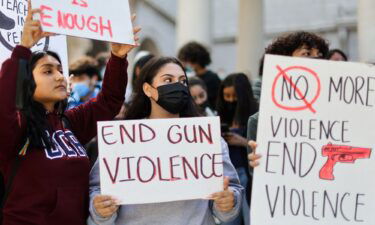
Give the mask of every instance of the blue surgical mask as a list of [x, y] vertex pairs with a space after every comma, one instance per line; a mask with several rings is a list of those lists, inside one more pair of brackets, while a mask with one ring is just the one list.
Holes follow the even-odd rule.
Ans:
[[75, 83], [72, 89], [72, 96], [75, 100], [79, 101], [82, 97], [84, 97], [88, 95], [90, 91], [89, 85], [85, 82], [78, 82], [80, 83]]

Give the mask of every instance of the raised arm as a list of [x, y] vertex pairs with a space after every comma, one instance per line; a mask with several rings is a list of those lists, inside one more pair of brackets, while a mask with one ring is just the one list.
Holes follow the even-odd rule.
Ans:
[[1, 148], [0, 152], [1, 160], [6, 160], [6, 157], [15, 156], [18, 147], [25, 132], [24, 122], [19, 111], [17, 110], [16, 105], [17, 79], [19, 78], [19, 83], [22, 84], [22, 78], [28, 74], [27, 66], [31, 53], [30, 48], [36, 44], [42, 38], [52, 35], [51, 33], [42, 32], [40, 22], [37, 20], [33, 20], [33, 14], [40, 13], [40, 9], [32, 9], [30, 1], [28, 1], [28, 14], [25, 21], [21, 43], [20, 45], [15, 47], [10, 58], [5, 61], [2, 65], [0, 73], [0, 144]]
[[23, 124], [20, 112], [16, 109], [16, 100], [17, 78], [21, 72], [25, 70], [26, 64], [31, 54], [30, 50], [26, 48], [21, 46], [16, 46], [13, 51], [11, 58], [7, 59], [3, 64], [1, 68], [0, 75], [0, 143], [1, 149], [0, 151], [1, 159], [6, 160], [4, 157], [15, 156], [16, 152], [15, 153], [16, 146], [20, 141], [25, 129]]

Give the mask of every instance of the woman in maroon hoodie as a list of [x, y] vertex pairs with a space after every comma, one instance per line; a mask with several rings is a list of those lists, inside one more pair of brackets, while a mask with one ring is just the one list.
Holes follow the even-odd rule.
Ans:
[[[11, 58], [3, 63], [0, 75], [0, 169], [5, 179], [5, 183], [9, 182], [15, 160], [19, 159], [19, 166], [13, 180], [11, 189], [3, 208], [3, 224], [10, 225], [30, 224], [47, 225], [85, 225], [88, 214], [89, 161], [83, 146], [96, 135], [96, 121], [113, 119], [120, 109], [124, 100], [125, 90], [127, 83], [127, 53], [135, 46], [119, 44], [111, 44], [112, 55], [107, 65], [101, 93], [92, 101], [68, 111], [65, 110], [67, 95], [67, 83], [61, 71], [62, 66], [59, 58], [55, 53], [49, 52], [32, 53], [29, 49], [42, 38], [52, 34], [42, 32], [40, 22], [32, 19], [33, 14], [40, 13], [40, 9], [32, 9], [29, 5], [29, 13], [26, 19], [21, 44], [13, 50]], [[21, 76], [24, 70], [26, 75], [23, 86], [24, 96], [23, 107], [17, 111], [16, 104], [16, 97], [17, 77]], [[27, 149], [20, 150], [27, 139], [30, 144]], [[134, 31], [135, 35], [140, 29], [135, 27]], [[66, 126], [63, 121], [68, 121]]]

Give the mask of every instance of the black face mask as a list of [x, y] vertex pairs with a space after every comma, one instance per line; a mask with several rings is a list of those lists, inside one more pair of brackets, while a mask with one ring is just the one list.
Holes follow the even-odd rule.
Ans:
[[157, 87], [158, 93], [158, 99], [157, 104], [164, 108], [167, 111], [173, 114], [177, 114], [181, 112], [187, 104], [189, 100], [189, 96], [188, 87], [178, 82], [170, 84], [164, 85]]
[[236, 100], [235, 102], [224, 102], [224, 113], [223, 117], [225, 123], [231, 124], [233, 121], [235, 115], [237, 104]]

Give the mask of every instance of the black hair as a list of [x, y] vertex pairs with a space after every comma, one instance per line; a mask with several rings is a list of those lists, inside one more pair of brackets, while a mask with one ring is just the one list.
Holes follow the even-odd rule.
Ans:
[[329, 51], [327, 57], [327, 59], [329, 59], [336, 53], [340, 54], [345, 60], [346, 62], [348, 59], [347, 55], [341, 50], [339, 49], [333, 49]]
[[104, 51], [99, 53], [98, 53], [95, 58], [97, 62], [98, 66], [99, 69], [105, 67], [107, 63], [111, 53]]
[[268, 46], [265, 51], [266, 54], [282, 55], [287, 56], [292, 56], [293, 52], [304, 45], [308, 48], [317, 48], [322, 55], [322, 58], [326, 58], [328, 53], [328, 44], [326, 40], [316, 34], [310, 32], [302, 31], [298, 31], [300, 32], [295, 32], [284, 35], [279, 37]]
[[[238, 124], [241, 127], [247, 127], [247, 122], [249, 117], [258, 111], [259, 107], [257, 102], [254, 97], [253, 92], [250, 81], [247, 76], [243, 73], [235, 73], [227, 76], [223, 81], [221, 85], [219, 90], [219, 94], [217, 102], [217, 112], [221, 119], [221, 122], [230, 125], [234, 123]], [[234, 87], [237, 97], [237, 102], [235, 112], [233, 118], [227, 118], [226, 113], [227, 115], [227, 109], [225, 106], [225, 102], [223, 92], [224, 88], [228, 87]]]
[[263, 72], [264, 62], [265, 54], [262, 54], [264, 55], [260, 58], [259, 62], [258, 73], [261, 78], [263, 76]]
[[142, 57], [134, 64], [132, 78], [132, 87], [134, 88], [136, 86], [137, 78], [136, 73], [136, 69], [139, 68], [141, 70], [145, 65], [148, 61], [154, 57], [154, 55], [150, 54], [148, 55], [146, 55]]
[[[49, 51], [38, 51], [33, 53], [29, 61], [28, 68], [27, 67], [28, 74], [23, 82], [23, 95], [24, 103], [21, 112], [25, 118], [27, 126], [26, 130], [26, 134], [30, 141], [30, 146], [40, 147], [44, 147], [49, 148], [54, 146], [52, 140], [51, 142], [51, 137], [48, 136], [46, 132], [51, 130], [46, 117], [47, 112], [42, 104], [34, 100], [33, 96], [34, 96], [36, 85], [32, 71], [34, 70], [37, 64], [40, 59], [46, 56], [51, 56], [61, 63], [59, 56], [55, 52]], [[67, 106], [67, 99], [60, 101], [55, 104], [55, 109], [59, 116], [62, 118], [64, 115], [65, 110]]]
[[204, 46], [197, 42], [190, 42], [186, 44], [179, 50], [178, 56], [179, 60], [183, 61], [184, 62], [188, 62], [192, 63], [197, 64], [204, 68], [210, 64], [211, 63], [211, 59], [210, 54], [206, 48]]
[[69, 67], [69, 74], [73, 74], [78, 77], [85, 74], [89, 76], [91, 78], [97, 75], [98, 81], [102, 81], [99, 70], [99, 65], [97, 60], [92, 57], [88, 56], [84, 56], [77, 60], [72, 64]]
[[[172, 63], [180, 66], [183, 71], [186, 71], [180, 61], [175, 58], [171, 57], [154, 57], [146, 63], [146, 64], [142, 69], [134, 90], [134, 96], [133, 101], [127, 111], [125, 115], [125, 119], [143, 119], [149, 116], [151, 112], [151, 102], [149, 98], [145, 94], [143, 90], [143, 84], [146, 83], [152, 84], [154, 78], [160, 69], [165, 65], [169, 63]], [[196, 106], [189, 92], [189, 100], [187, 104], [184, 109], [180, 113], [180, 117], [194, 117], [199, 116]]]
[[189, 87], [191, 87], [197, 85], [201, 86], [207, 93], [207, 87], [203, 80], [198, 77], [192, 77], [190, 78], [189, 79]]

